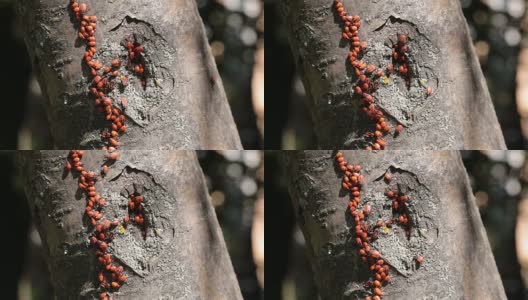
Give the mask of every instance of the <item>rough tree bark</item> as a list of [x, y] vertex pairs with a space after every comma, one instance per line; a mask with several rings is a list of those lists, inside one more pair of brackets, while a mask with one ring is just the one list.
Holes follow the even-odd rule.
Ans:
[[[98, 21], [95, 35], [97, 39], [97, 51], [95, 57], [105, 65], [109, 65], [112, 59], [118, 57], [125, 58], [127, 53], [123, 45], [126, 38], [134, 37], [144, 45], [145, 69], [148, 87], [144, 90], [138, 78], [121, 68], [122, 73], [128, 76], [130, 83], [123, 91], [116, 89], [109, 95], [114, 99], [128, 98], [128, 106], [125, 112], [127, 119], [127, 133], [120, 138], [123, 148], [136, 149], [242, 149], [241, 144], [226, 97], [195, 2], [191, 0], [163, 1], [134, 0], [126, 1], [104, 1], [86, 0], [89, 14], [97, 16]], [[85, 46], [77, 37], [78, 22], [70, 12], [70, 0], [17, 0], [17, 11], [36, 74], [47, 101], [47, 113], [56, 149], [100, 149], [100, 129], [108, 127], [105, 118], [95, 110], [94, 99], [88, 92], [89, 69], [82, 62]]]
[[[398, 184], [401, 191], [409, 196], [408, 204], [412, 228], [409, 240], [398, 224], [379, 234], [379, 239], [371, 243], [371, 247], [381, 253], [381, 257], [391, 266], [392, 282], [383, 289], [385, 299], [506, 299], [505, 294], [480, 216], [474, 200], [467, 176], [459, 153], [452, 151], [388, 151], [384, 152], [344, 151], [345, 160], [352, 164], [361, 164], [364, 178], [360, 207], [367, 203], [372, 207], [368, 220], [391, 219], [391, 202], [385, 195], [388, 185], [383, 176], [389, 169], [392, 175], [391, 184]], [[341, 171], [334, 162], [335, 151], [307, 151], [303, 152], [289, 152], [284, 155], [284, 167], [290, 180], [289, 188], [297, 218], [307, 242], [307, 251], [315, 276], [316, 283], [323, 299], [364, 299], [366, 290], [363, 285], [371, 273], [366, 265], [361, 263], [354, 239], [354, 221], [347, 208], [349, 197], [341, 187]], [[418, 267], [414, 261], [415, 255], [422, 255], [426, 261]]]
[[[343, 5], [349, 13], [360, 15], [362, 22], [359, 34], [361, 40], [367, 41], [368, 48], [363, 60], [367, 63], [385, 67], [391, 60], [391, 46], [397, 39], [397, 34], [402, 33], [409, 35], [409, 58], [415, 78], [408, 90], [403, 79], [393, 73], [374, 95], [375, 101], [385, 113], [391, 124], [402, 123], [406, 129], [397, 138], [386, 136], [390, 149], [506, 149], [505, 143], [478, 60], [473, 49], [472, 42], [459, 2], [455, 0], [436, 1], [388, 0], [369, 1], [353, 0], [343, 0]], [[354, 95], [353, 86], [357, 79], [347, 58], [350, 44], [341, 38], [342, 23], [331, 0], [285, 0], [282, 9], [292, 50], [306, 90], [310, 100], [310, 107], [320, 149], [338, 148], [365, 149], [361, 144], [363, 133], [374, 126], [361, 110], [358, 97]], [[427, 86], [433, 87], [433, 94], [428, 98], [425, 91]]]
[[[121, 157], [109, 170], [107, 176], [97, 181], [96, 187], [107, 200], [104, 212], [106, 218], [122, 220], [127, 213], [127, 194], [137, 191], [144, 195], [147, 229], [147, 237], [145, 241], [139, 229], [131, 224], [123, 231], [116, 231], [114, 240], [109, 245], [110, 253], [125, 269], [128, 280], [116, 293], [112, 293], [113, 299], [242, 299], [239, 288], [215, 213], [211, 204], [200, 167], [193, 151], [121, 151]], [[52, 282], [55, 286], [57, 299], [99, 299], [97, 291], [98, 286], [97, 275], [99, 268], [94, 252], [88, 241], [89, 234], [93, 231], [84, 214], [85, 197], [78, 192], [78, 179], [65, 172], [64, 165], [67, 151], [32, 151], [19, 154], [19, 163], [25, 183], [25, 189], [35, 223], [41, 236], [47, 256]], [[82, 159], [87, 169], [98, 170], [105, 156], [105, 152], [93, 150], [86, 153]]]

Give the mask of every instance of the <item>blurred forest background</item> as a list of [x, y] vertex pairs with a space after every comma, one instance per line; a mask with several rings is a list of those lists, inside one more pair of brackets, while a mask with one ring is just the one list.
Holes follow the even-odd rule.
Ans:
[[[198, 159], [203, 170], [211, 197], [241, 289], [244, 299], [249, 300], [263, 299], [264, 293], [264, 163], [263, 151], [197, 151]], [[5, 282], [2, 299], [25, 300], [44, 300], [53, 299], [53, 289], [49, 281], [49, 277], [39, 234], [31, 223], [29, 211], [20, 180], [16, 176], [13, 162], [15, 151], [0, 151], [0, 167], [4, 172], [0, 173], [0, 188], [4, 191], [9, 215], [2, 219], [3, 225], [12, 228], [4, 234], [4, 239], [10, 241], [10, 247], [4, 247], [7, 257], [3, 270], [9, 275]]]
[[[264, 128], [264, 16], [262, 0], [196, 0], [225, 89], [244, 149], [259, 149], [263, 148]], [[0, 0], [0, 35], [4, 38], [0, 49], [0, 57], [6, 58], [0, 71], [0, 88], [3, 92], [1, 98], [9, 103], [10, 109], [0, 111], [0, 126], [3, 138], [0, 142], [0, 149], [12, 150], [17, 149], [25, 150], [34, 149], [54, 149], [47, 123], [47, 119], [44, 107], [45, 102], [35, 77], [31, 70], [31, 64], [21, 34], [21, 29], [17, 27], [13, 9], [14, 0]]]
[[[528, 20], [526, 13], [527, 0], [460, 0], [464, 14], [467, 20], [477, 54], [490, 91], [497, 115], [504, 134], [508, 149], [526, 149], [528, 138]], [[306, 96], [303, 85], [295, 69], [285, 30], [279, 16], [278, 0], [266, 0], [268, 26], [267, 31], [268, 40], [266, 52], [272, 59], [268, 59], [268, 66], [274, 73], [266, 81], [266, 89], [268, 93], [268, 110], [273, 112], [273, 115], [268, 114], [268, 138], [265, 145], [266, 149], [317, 149], [309, 111], [306, 105]]]
[[[487, 152], [471, 151], [462, 151], [462, 156], [491, 246], [508, 299], [515, 300], [528, 300], [528, 168], [527, 151], [491, 151]], [[273, 222], [267, 222], [266, 235], [274, 237], [268, 247], [268, 268], [267, 272], [268, 278], [267, 298], [281, 300], [317, 300], [318, 298], [305, 252], [304, 237], [295, 222], [285, 178], [280, 169], [279, 151], [266, 151], [265, 155], [267, 171], [265, 187], [268, 199], [273, 199], [268, 204], [268, 211], [272, 210], [274, 214]]]

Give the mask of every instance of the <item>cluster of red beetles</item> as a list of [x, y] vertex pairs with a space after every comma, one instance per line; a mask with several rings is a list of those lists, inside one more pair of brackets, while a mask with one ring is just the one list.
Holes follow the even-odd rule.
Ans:
[[[84, 54], [84, 61], [90, 69], [91, 79], [90, 93], [95, 97], [95, 103], [98, 111], [104, 114], [107, 121], [111, 122], [110, 128], [106, 129], [101, 133], [101, 137], [105, 145], [103, 149], [113, 150], [119, 146], [118, 138], [120, 133], [126, 132], [126, 128], [125, 124], [126, 118], [123, 112], [127, 105], [127, 98], [121, 98], [120, 106], [107, 95], [115, 88], [116, 82], [118, 78], [122, 87], [128, 86], [128, 78], [120, 73], [121, 60], [118, 58], [113, 59], [108, 66], [103, 66], [103, 63], [94, 58], [97, 46], [95, 32], [97, 25], [97, 17], [93, 15], [86, 15], [87, 7], [85, 3], [78, 4], [77, 0], [71, 0], [71, 8], [77, 19], [80, 23], [78, 38], [86, 41], [87, 49]], [[128, 66], [134, 63], [133, 71], [141, 76], [141, 80], [144, 88], [146, 87], [146, 80], [144, 74], [144, 69], [143, 60], [141, 54], [145, 48], [136, 42], [127, 41], [126, 45], [128, 52], [129, 61]]]
[[399, 65], [398, 72], [404, 77], [406, 82], [407, 88], [410, 88], [411, 74], [409, 70], [410, 67], [409, 64], [406, 53], [408, 52], [407, 40], [408, 40], [407, 36], [401, 33], [398, 37], [398, 42], [393, 45], [392, 60], [394, 64], [389, 64], [387, 68], [392, 70], [397, 63]]
[[[395, 65], [399, 65], [397, 71], [405, 78], [406, 85], [409, 90], [411, 84], [412, 74], [410, 71], [410, 67], [407, 55], [409, 48], [407, 44], [409, 38], [404, 34], [398, 35], [398, 39], [397, 43], [393, 44], [392, 61], [387, 67], [388, 73], [392, 73]], [[426, 90], [427, 97], [432, 94], [432, 87], [428, 86]]]
[[129, 61], [128, 65], [132, 67], [133, 71], [141, 78], [142, 85], [145, 90], [146, 87], [146, 80], [142, 54], [144, 50], [144, 46], [140, 45], [137, 41], [133, 42], [129, 40], [127, 40], [125, 45], [128, 51], [128, 57]]
[[[142, 230], [143, 237], [146, 238], [146, 225], [144, 221], [144, 206], [143, 208], [144, 197], [138, 193], [130, 194], [128, 203], [129, 215], [125, 216], [122, 223], [116, 219], [112, 221], [103, 218], [103, 209], [106, 204], [106, 199], [102, 198], [96, 190], [95, 185], [98, 175], [91, 171], [86, 171], [81, 160], [84, 154], [84, 150], [70, 150], [66, 163], [66, 167], [68, 171], [77, 171], [79, 174], [79, 189], [86, 193], [87, 197], [87, 203], [85, 209], [85, 214], [90, 218], [90, 224], [94, 227], [94, 231], [92, 235], [89, 239], [90, 243], [94, 248], [98, 261], [101, 266], [101, 270], [97, 276], [102, 291], [100, 294], [100, 300], [109, 300], [113, 299], [108, 295], [108, 290], [117, 289], [127, 280], [123, 267], [113, 263], [111, 255], [107, 252], [109, 243], [113, 240], [114, 235], [113, 230], [120, 225], [126, 227], [130, 221], [130, 216], [133, 216], [133, 220]], [[119, 152], [112, 152], [107, 155], [108, 161], [115, 161], [119, 156]], [[106, 162], [103, 168], [102, 175], [106, 174], [108, 168]]]
[[355, 241], [359, 249], [358, 251], [362, 262], [368, 262], [369, 268], [374, 274], [373, 280], [365, 283], [365, 288], [372, 288], [373, 293], [373, 297], [367, 296], [366, 299], [380, 300], [383, 295], [382, 287], [391, 281], [391, 277], [389, 274], [390, 267], [385, 262], [378, 251], [370, 248], [369, 243], [377, 239], [379, 227], [383, 226], [383, 221], [378, 221], [373, 227], [366, 224], [365, 220], [371, 212], [371, 208], [368, 204], [358, 209], [360, 205], [360, 194], [363, 183], [363, 176], [360, 174], [361, 170], [361, 165], [353, 165], [349, 164], [345, 161], [342, 153], [338, 152], [336, 155], [336, 160], [344, 174], [342, 186], [345, 190], [351, 191], [351, 199], [348, 205], [350, 212], [354, 219], [355, 225]]
[[[361, 174], [361, 166], [349, 164], [345, 161], [342, 152], [336, 153], [336, 160], [339, 167], [344, 173], [342, 181], [342, 188], [351, 192], [351, 198], [348, 204], [349, 211], [354, 219], [354, 224], [355, 242], [359, 249], [358, 251], [361, 261], [369, 264], [369, 270], [373, 272], [373, 278], [365, 283], [365, 288], [371, 288], [373, 296], [366, 296], [365, 300], [380, 300], [383, 295], [382, 288], [391, 281], [391, 276], [389, 275], [390, 267], [381, 257], [379, 251], [370, 248], [370, 242], [375, 241], [379, 235], [379, 229], [384, 226], [390, 228], [394, 224], [395, 220], [390, 220], [386, 222], [379, 220], [373, 225], [368, 225], [366, 222], [371, 211], [371, 207], [367, 204], [360, 208], [360, 201], [361, 190], [365, 180]], [[387, 196], [393, 200], [393, 212], [401, 214], [396, 221], [403, 225], [406, 230], [407, 237], [410, 233], [410, 225], [408, 221], [408, 216], [405, 204], [408, 200], [408, 196], [392, 191], [388, 191]], [[423, 263], [424, 258], [418, 255], [415, 259], [417, 263]], [[390, 181], [390, 174], [386, 173], [385, 180]]]
[[97, 175], [91, 171], [86, 171], [81, 161], [84, 151], [82, 150], [71, 150], [66, 162], [66, 168], [70, 171], [73, 169], [79, 173], [79, 189], [86, 193], [88, 199], [85, 209], [85, 214], [89, 217], [91, 225], [95, 228], [95, 232], [90, 238], [90, 244], [94, 247], [98, 260], [101, 265], [102, 269], [98, 274], [100, 285], [103, 290], [100, 295], [100, 300], [109, 300], [113, 299], [106, 293], [110, 289], [117, 289], [126, 281], [126, 277], [123, 273], [123, 267], [113, 264], [111, 255], [107, 253], [108, 245], [113, 240], [113, 235], [112, 230], [121, 223], [117, 220], [110, 221], [103, 218], [103, 209], [106, 204], [106, 199], [101, 197], [96, 190], [95, 185]]
[[[89, 67], [92, 78], [90, 93], [95, 96], [95, 103], [98, 111], [105, 114], [106, 120], [111, 121], [111, 129], [102, 131], [101, 138], [106, 142], [102, 149], [111, 151], [107, 154], [107, 160], [101, 169], [101, 175], [106, 175], [109, 169], [108, 165], [112, 163], [119, 158], [119, 153], [115, 151], [119, 145], [118, 138], [119, 134], [126, 131], [125, 122], [126, 118], [123, 112], [127, 106], [127, 99], [122, 97], [119, 108], [108, 95], [115, 87], [117, 78], [124, 89], [128, 84], [128, 78], [120, 73], [121, 61], [118, 57], [111, 61], [109, 66], [105, 66], [99, 61], [94, 59], [96, 52], [96, 45], [95, 31], [97, 23], [97, 18], [86, 14], [87, 6], [84, 2], [80, 4], [75, 0], [71, 0], [71, 8], [80, 24], [78, 37], [86, 41], [87, 49], [84, 54], [84, 61]], [[97, 275], [102, 292], [100, 294], [100, 300], [112, 300], [108, 291], [118, 289], [127, 279], [123, 272], [123, 267], [113, 263], [111, 254], [107, 253], [108, 245], [113, 239], [113, 230], [121, 224], [118, 219], [111, 221], [103, 218], [103, 208], [106, 203], [106, 199], [100, 197], [95, 188], [96, 175], [92, 172], [86, 172], [81, 161], [84, 151], [80, 150], [71, 150], [66, 162], [66, 167], [69, 171], [74, 170], [80, 173], [79, 182], [79, 188], [87, 194], [88, 200], [85, 210], [91, 224], [95, 229], [90, 239], [90, 243], [94, 248], [102, 270]], [[146, 88], [143, 58], [144, 47], [136, 41], [133, 42], [127, 39], [125, 46], [128, 52], [128, 66], [132, 71], [140, 76], [143, 88]], [[133, 221], [142, 228], [143, 237], [146, 238], [146, 225], [144, 221], [144, 208], [142, 203], [144, 199], [142, 195], [135, 193], [130, 196], [128, 205], [129, 215], [124, 217], [123, 226], [127, 226], [130, 221], [130, 216], [133, 216]]]
[[406, 203], [409, 199], [407, 195], [402, 194], [396, 191], [389, 190], [386, 194], [387, 197], [392, 200], [392, 205], [393, 213], [400, 215], [396, 220], [405, 230], [406, 236], [410, 238], [410, 229], [411, 225], [409, 222], [409, 216], [407, 212], [407, 208]]
[[[387, 143], [382, 137], [391, 131], [391, 127], [384, 118], [384, 113], [378, 106], [374, 104], [374, 97], [371, 95], [379, 88], [379, 79], [385, 75], [385, 72], [374, 65], [368, 65], [360, 59], [367, 48], [367, 43], [359, 39], [359, 29], [361, 26], [360, 17], [356, 15], [352, 16], [347, 13], [344, 8], [341, 0], [335, 0], [335, 7], [341, 19], [344, 23], [342, 35], [343, 39], [350, 40], [350, 51], [348, 55], [348, 59], [354, 70], [355, 75], [359, 77], [354, 89], [355, 93], [360, 96], [360, 103], [363, 111], [372, 121], [376, 122], [375, 130], [366, 132], [364, 137], [368, 143], [365, 150], [381, 150], [387, 148]], [[407, 87], [410, 87], [410, 80], [409, 63], [406, 56], [408, 49], [406, 35], [400, 33], [398, 43], [393, 46], [393, 62], [400, 65], [398, 69], [399, 73], [406, 78]], [[395, 70], [393, 64], [389, 63], [386, 69], [387, 76]], [[400, 134], [403, 129], [402, 124], [397, 124], [395, 131], [396, 135]], [[432, 88], [428, 87], [427, 92], [428, 95], [432, 94]]]
[[[132, 194], [129, 196], [128, 207], [129, 211], [129, 215], [133, 215], [133, 219], [136, 224], [141, 227], [142, 231], [143, 237], [146, 238], [146, 225], [144, 221], [144, 213], [143, 209], [144, 209], [142, 202], [144, 201], [144, 197], [142, 195], [136, 194]], [[123, 219], [126, 225], [129, 221], [131, 217], [127, 216]]]
[[[409, 201], [409, 197], [397, 190], [390, 190], [385, 193], [387, 197], [392, 200], [392, 206], [393, 214], [398, 216], [393, 220], [389, 220], [386, 224], [389, 228], [393, 223], [398, 222], [405, 231], [407, 238], [410, 238], [411, 232], [411, 224], [409, 221], [409, 216], [408, 212], [407, 203]], [[424, 258], [419, 255], [415, 257], [415, 261], [419, 264], [424, 263]], [[391, 179], [391, 175], [387, 172], [384, 176], [385, 181], [389, 182]]]

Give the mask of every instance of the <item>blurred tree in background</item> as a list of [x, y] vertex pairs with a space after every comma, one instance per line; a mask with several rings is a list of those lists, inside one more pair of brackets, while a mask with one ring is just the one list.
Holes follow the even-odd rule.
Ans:
[[[528, 222], [528, 216], [520, 217], [519, 212], [522, 205], [526, 206], [526, 186], [525, 173], [527, 168], [526, 151], [489, 151], [485, 152], [471, 151], [462, 151], [463, 158], [480, 212], [505, 289], [509, 299], [528, 299], [528, 276], [524, 276], [524, 284], [521, 275], [522, 268], [528, 274], [528, 263], [520, 264], [520, 256], [528, 257], [528, 248], [520, 249], [519, 245], [528, 243], [528, 235], [520, 236], [515, 233], [521, 226], [521, 221]], [[525, 231], [528, 231], [528, 225], [525, 224]]]
[[528, 131], [521, 132], [521, 118], [518, 111], [518, 103], [528, 101], [528, 99], [516, 99], [516, 92], [519, 86], [528, 86], [528, 81], [516, 82], [517, 71], [522, 67], [519, 62], [520, 49], [528, 47], [528, 40], [525, 34], [526, 18], [526, 0], [461, 0], [463, 11], [468, 23], [476, 51], [492, 97], [498, 118], [503, 130], [508, 149], [525, 149], [527, 145]]
[[262, 0], [197, 0], [198, 7], [206, 28], [206, 32], [222, 79], [240, 135], [244, 149], [259, 149], [263, 147], [263, 124], [257, 124], [263, 122], [263, 94], [254, 94], [256, 90], [261, 89], [264, 84], [263, 80], [253, 85], [251, 81], [252, 77], [257, 77], [262, 75], [254, 72], [260, 63], [259, 58], [264, 47], [264, 17]]
[[[216, 208], [216, 212], [241, 289], [244, 299], [263, 299], [264, 267], [263, 247], [264, 235], [263, 227], [264, 217], [264, 159], [262, 151], [247, 151], [224, 151], [220, 152], [208, 151], [198, 151], [198, 157], [206, 178], [213, 204]], [[259, 233], [252, 228], [263, 228]]]
[[[460, 0], [472, 37], [481, 66], [485, 75], [499, 121], [502, 128], [508, 149], [523, 149], [527, 148], [528, 132], [528, 36], [528, 21], [526, 13], [527, 2], [523, 0]], [[306, 105], [305, 92], [299, 77], [295, 72], [285, 29], [279, 17], [278, 11], [279, 1], [267, 0], [265, 5], [274, 22], [268, 22], [267, 34], [268, 36], [267, 53], [275, 59], [268, 63], [273, 74], [267, 81], [267, 88], [272, 96], [268, 99], [268, 109], [275, 113], [268, 121], [268, 135], [272, 141], [266, 144], [266, 149], [315, 149], [315, 141], [309, 112]]]

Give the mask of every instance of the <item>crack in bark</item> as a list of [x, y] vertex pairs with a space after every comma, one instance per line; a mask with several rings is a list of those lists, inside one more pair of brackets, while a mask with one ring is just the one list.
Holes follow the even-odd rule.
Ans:
[[154, 29], [154, 25], [146, 21], [127, 15], [126, 15], [119, 24], [109, 30], [109, 32], [111, 32], [115, 31], [121, 27], [125, 21], [129, 24], [131, 23], [142, 24], [140, 23], [147, 25], [154, 34], [155, 35], [159, 37], [165, 42], [167, 42], [163, 36]]
[[380, 181], [384, 179], [384, 175], [389, 169], [391, 173], [397, 173], [395, 172], [402, 173], [406, 173], [411, 174], [413, 178], [420, 186], [425, 188], [427, 191], [431, 192], [431, 191], [425, 184], [420, 181], [418, 176], [414, 173], [394, 164], [391, 164], [386, 170], [383, 174], [375, 178], [373, 181]]

